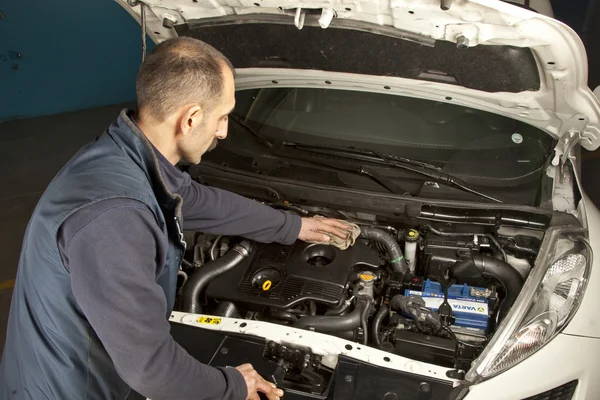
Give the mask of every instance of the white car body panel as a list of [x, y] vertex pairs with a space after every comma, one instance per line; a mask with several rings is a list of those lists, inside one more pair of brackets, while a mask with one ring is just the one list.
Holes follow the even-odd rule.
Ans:
[[589, 279], [586, 290], [581, 303], [576, 313], [573, 318], [565, 328], [564, 332], [569, 334], [589, 337], [600, 338], [600, 314], [598, 311], [598, 306], [600, 302], [600, 213], [598, 209], [585, 194], [580, 204], [580, 219], [586, 223], [589, 233], [589, 242], [593, 250], [595, 256], [593, 259]]
[[[537, 61], [541, 80], [541, 90], [516, 93], [489, 93], [443, 83], [421, 82], [420, 88], [432, 97], [442, 93], [461, 95], [461, 104], [480, 109], [500, 108], [502, 114], [522, 120], [547, 132], [557, 138], [566, 138], [567, 143], [560, 142], [556, 149], [560, 156], [574, 136], [587, 150], [595, 150], [600, 144], [600, 102], [587, 86], [587, 57], [581, 40], [568, 26], [549, 17], [497, 0], [455, 0], [449, 12], [441, 10], [439, 0], [371, 0], [360, 2], [288, 0], [224, 0], [199, 0], [195, 2], [176, 0], [149, 0], [144, 2], [149, 8], [146, 19], [149, 34], [156, 43], [176, 35], [175, 30], [164, 28], [162, 22], [165, 18], [177, 24], [205, 19], [236, 15], [283, 15], [287, 9], [310, 8], [332, 9], [338, 18], [396, 28], [401, 32], [410, 32], [430, 39], [454, 42], [461, 36], [466, 38], [470, 46], [492, 44], [531, 48]], [[412, 86], [407, 79], [364, 75], [359, 78], [364, 81], [383, 82], [398, 89]], [[132, 8], [123, 0], [116, 0], [139, 20], [139, 6]], [[242, 68], [238, 73], [249, 76]]]
[[559, 334], [536, 353], [515, 366], [492, 378], [472, 386], [470, 391], [464, 400], [520, 400], [549, 390], [574, 380], [579, 380], [575, 395], [571, 400], [590, 400], [600, 398], [600, 382], [597, 378], [599, 362], [598, 357], [600, 350], [600, 339], [595, 339]]
[[[452, 369], [414, 360], [370, 347], [365, 346], [330, 335], [266, 322], [178, 312], [171, 312], [170, 321], [205, 329], [215, 330], [234, 333], [240, 333], [260, 337], [280, 343], [309, 347], [314, 354], [323, 356], [322, 364], [328, 366], [336, 366], [338, 355], [344, 355], [379, 366], [391, 369], [413, 373], [448, 382], [456, 383], [457, 381], [446, 376], [446, 372]], [[201, 323], [197, 320], [204, 315], [219, 320], [218, 324]], [[345, 345], [350, 345], [352, 349], [347, 349]]]

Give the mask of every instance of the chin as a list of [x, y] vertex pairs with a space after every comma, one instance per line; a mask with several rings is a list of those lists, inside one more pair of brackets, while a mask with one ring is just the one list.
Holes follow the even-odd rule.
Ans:
[[183, 156], [181, 160], [183, 162], [193, 165], [199, 164], [201, 161], [202, 155], [200, 155], [196, 157], [192, 156]]

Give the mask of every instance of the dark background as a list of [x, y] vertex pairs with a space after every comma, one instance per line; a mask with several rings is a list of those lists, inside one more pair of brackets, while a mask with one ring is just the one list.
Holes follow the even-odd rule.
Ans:
[[[104, 130], [122, 108], [135, 101], [135, 77], [141, 58], [140, 26], [121, 6], [110, 0], [83, 1], [79, 0], [0, 0], [0, 122], [0, 153], [0, 275], [0, 351], [3, 346], [6, 322], [22, 239], [29, 217], [42, 192], [53, 176], [78, 148]], [[600, 85], [600, 0], [552, 0], [556, 18], [570, 25], [581, 37], [587, 49], [589, 61], [589, 85], [592, 89]], [[583, 185], [596, 204], [600, 204], [600, 187], [595, 184], [600, 168], [600, 152], [583, 152]]]

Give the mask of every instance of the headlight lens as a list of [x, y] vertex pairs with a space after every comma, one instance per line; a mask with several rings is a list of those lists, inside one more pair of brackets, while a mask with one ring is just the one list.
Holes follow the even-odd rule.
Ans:
[[556, 327], [556, 320], [550, 314], [527, 325], [514, 334], [507, 342], [484, 375], [485, 377], [506, 369], [528, 357], [528, 356], [542, 347], [546, 340], [550, 338]]
[[489, 344], [476, 361], [467, 375], [467, 380], [474, 382], [494, 376], [522, 361], [541, 348], [565, 326], [576, 310], [584, 291], [591, 262], [591, 250], [583, 238], [585, 231], [578, 229], [551, 228], [547, 233], [534, 268], [524, 286], [511, 311], [502, 323]]
[[578, 253], [574, 253], [560, 259], [554, 263], [544, 277], [542, 284], [542, 289], [548, 298], [548, 309], [557, 315], [559, 325], [565, 322], [569, 316], [574, 304], [579, 298], [582, 293], [582, 285], [586, 275], [587, 263], [587, 259], [585, 255]]

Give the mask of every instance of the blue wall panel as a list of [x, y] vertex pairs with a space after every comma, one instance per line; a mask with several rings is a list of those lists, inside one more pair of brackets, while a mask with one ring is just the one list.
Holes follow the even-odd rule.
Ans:
[[[135, 76], [141, 60], [141, 37], [139, 24], [119, 5], [111, 0], [0, 0], [0, 121], [44, 115], [130, 101], [135, 100]], [[149, 51], [153, 44], [149, 41]]]

